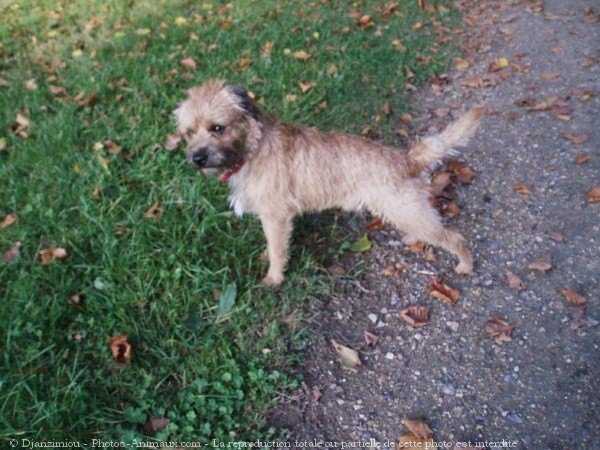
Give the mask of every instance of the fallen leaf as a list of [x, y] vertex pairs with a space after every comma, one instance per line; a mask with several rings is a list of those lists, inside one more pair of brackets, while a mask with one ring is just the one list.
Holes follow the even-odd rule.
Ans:
[[180, 65], [183, 69], [188, 70], [196, 70], [197, 68], [197, 63], [193, 57], [189, 56], [189, 57], [184, 58], [180, 61]]
[[536, 270], [544, 272], [548, 271], [552, 269], [551, 259], [549, 255], [545, 255], [528, 265], [529, 269]]
[[187, 26], [188, 22], [186, 18], [179, 16], [174, 19], [174, 24], [177, 26]]
[[351, 245], [351, 249], [356, 252], [363, 252], [367, 251], [372, 248], [372, 244], [368, 237], [366, 233], [363, 237]]
[[317, 86], [317, 83], [315, 82], [299, 82], [299, 84], [302, 94], [304, 94], [310, 91], [313, 87]]
[[332, 64], [327, 71], [328, 75], [332, 76], [339, 71], [336, 65]]
[[4, 229], [18, 222], [19, 218], [16, 214], [8, 213], [0, 224], [0, 229]]
[[128, 335], [122, 335], [115, 337], [111, 338], [109, 342], [110, 349], [113, 357], [118, 363], [122, 364], [126, 364], [130, 360], [131, 356], [131, 346], [128, 340]]
[[571, 130], [566, 133], [563, 136], [572, 142], [577, 145], [579, 145], [587, 141], [588, 140], [588, 136], [586, 134], [574, 135], [572, 131]]
[[390, 105], [389, 100], [386, 100], [386, 101], [383, 106], [382, 111], [385, 116], [389, 116], [391, 112], [391, 108]]
[[165, 149], [171, 151], [176, 150], [178, 146], [182, 139], [181, 135], [177, 134], [173, 134], [175, 135], [169, 135], [163, 145]]
[[38, 253], [43, 264], [49, 265], [55, 260], [60, 260], [65, 258], [69, 255], [64, 248], [59, 248], [51, 247], [46, 249], [40, 250]]
[[442, 107], [444, 108], [439, 108], [434, 111], [435, 115], [438, 117], [443, 117], [447, 116], [450, 112], [450, 108], [446, 107]]
[[526, 185], [522, 184], [518, 184], [514, 186], [513, 187], [513, 191], [518, 194], [523, 195], [532, 195], [533, 193], [532, 189]]
[[33, 91], [37, 90], [38, 86], [35, 79], [30, 79], [25, 82], [25, 86], [27, 90]]
[[486, 324], [485, 329], [489, 336], [494, 338], [499, 345], [505, 342], [509, 342], [512, 340], [511, 336], [512, 330], [516, 327], [497, 317], [492, 317], [487, 320]]
[[560, 76], [560, 73], [556, 72], [541, 71], [539, 75], [540, 77], [545, 79], [548, 80], [553, 80]]
[[299, 50], [292, 53], [294, 58], [302, 61], [305, 62], [310, 58], [310, 56], [306, 51], [302, 50]]
[[422, 241], [418, 241], [408, 246], [408, 250], [412, 253], [416, 254], [422, 252], [425, 246], [425, 243]]
[[509, 61], [505, 58], [499, 58], [490, 63], [488, 67], [488, 71], [492, 73], [497, 72], [509, 66]]
[[410, 419], [406, 419], [402, 421], [402, 422], [410, 432], [420, 439], [429, 439], [433, 436], [433, 432], [427, 424], [420, 420]]
[[458, 71], [463, 71], [467, 69], [470, 65], [470, 63], [466, 60], [462, 58], [455, 58], [456, 66], [455, 66]]
[[562, 289], [559, 291], [567, 300], [567, 301], [576, 305], [583, 305], [587, 302], [586, 301], [585, 297], [574, 290], [570, 289]]
[[438, 171], [433, 174], [431, 180], [431, 191], [434, 196], [440, 195], [444, 190], [451, 182], [451, 172], [443, 170], [445, 171]]
[[15, 260], [19, 255], [22, 244], [21, 242], [17, 241], [14, 246], [5, 251], [3, 255], [3, 260], [6, 262], [11, 262]]
[[151, 434], [162, 431], [171, 421], [167, 418], [155, 418], [151, 417], [144, 425], [144, 431], [149, 434]]
[[412, 122], [412, 118], [410, 114], [406, 113], [405, 113], [400, 116], [400, 120], [406, 124], [410, 124]]
[[458, 301], [460, 295], [458, 290], [452, 288], [446, 284], [442, 283], [438, 281], [431, 277], [430, 282], [430, 287], [429, 296], [436, 298], [445, 302], [453, 304]]
[[577, 164], [581, 165], [587, 162], [592, 156], [591, 154], [582, 154], [584, 155], [579, 155], [576, 159]]
[[384, 227], [384, 223], [382, 219], [378, 216], [374, 216], [367, 226], [366, 229], [367, 232], [372, 232], [380, 229]]
[[331, 343], [338, 354], [340, 358], [340, 362], [342, 367], [349, 370], [356, 371], [358, 367], [362, 364], [360, 360], [358, 352], [355, 350], [337, 343], [336, 341], [332, 339]]
[[291, 103], [295, 102], [298, 98], [298, 95], [292, 94], [287, 94], [285, 97], [286, 104], [287, 103]]
[[564, 240], [564, 236], [560, 233], [553, 231], [548, 231], [548, 235], [549, 235], [551, 239], [557, 242], [563, 242]]
[[518, 291], [524, 290], [525, 286], [525, 285], [523, 281], [517, 276], [513, 273], [509, 271], [507, 273], [508, 283], [509, 287]]
[[261, 57], [265, 59], [269, 59], [270, 58], [270, 54], [274, 46], [273, 42], [269, 40], [266, 40], [263, 44], [261, 48]]
[[450, 173], [456, 177], [457, 181], [463, 184], [470, 184], [475, 176], [475, 172], [463, 163], [456, 160], [452, 160], [447, 163], [447, 168]]
[[595, 203], [600, 202], [600, 186], [597, 186], [590, 191], [587, 196], [587, 199], [589, 203]]
[[414, 328], [418, 328], [427, 325], [429, 321], [429, 307], [425, 306], [410, 306], [400, 311], [400, 316], [403, 320]]
[[145, 213], [145, 217], [150, 220], [154, 220], [153, 221], [157, 220], [164, 211], [164, 210], [159, 201], [155, 201], [151, 206]]
[[236, 64], [237, 69], [242, 70], [246, 70], [253, 62], [253, 58], [249, 57], [243, 57], [239, 59], [238, 60]]
[[366, 346], [375, 346], [378, 342], [379, 338], [375, 335], [367, 331], [364, 331], [364, 337]]

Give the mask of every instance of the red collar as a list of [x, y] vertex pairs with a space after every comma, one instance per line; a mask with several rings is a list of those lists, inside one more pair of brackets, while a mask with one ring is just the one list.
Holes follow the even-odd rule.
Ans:
[[222, 183], [226, 183], [235, 173], [239, 172], [244, 164], [244, 161], [242, 160], [235, 165], [231, 168], [224, 172], [219, 178]]

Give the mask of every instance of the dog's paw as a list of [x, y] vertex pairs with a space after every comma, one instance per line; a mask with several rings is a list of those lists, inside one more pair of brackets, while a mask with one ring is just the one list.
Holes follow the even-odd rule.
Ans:
[[473, 270], [473, 263], [461, 262], [455, 267], [455, 272], [459, 274], [471, 274]]
[[267, 274], [267, 276], [262, 280], [262, 284], [269, 287], [275, 287], [279, 285], [283, 282], [284, 278], [285, 277], [281, 274], [275, 275], [271, 274]]

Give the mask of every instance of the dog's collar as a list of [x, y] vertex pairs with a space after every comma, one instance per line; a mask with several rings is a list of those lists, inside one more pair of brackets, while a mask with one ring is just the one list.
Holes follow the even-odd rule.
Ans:
[[220, 180], [222, 183], [226, 183], [235, 173], [239, 172], [244, 164], [245, 161], [242, 160], [235, 165], [231, 168], [226, 171], [221, 175]]

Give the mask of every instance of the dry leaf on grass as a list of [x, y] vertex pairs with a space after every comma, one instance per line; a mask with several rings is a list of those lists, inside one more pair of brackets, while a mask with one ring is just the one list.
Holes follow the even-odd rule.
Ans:
[[410, 306], [400, 311], [400, 316], [403, 320], [414, 328], [418, 328], [427, 325], [429, 322], [429, 307], [414, 306]]
[[0, 224], [0, 229], [4, 229], [18, 222], [19, 218], [16, 214], [8, 213]]
[[299, 82], [299, 86], [301, 90], [302, 93], [304, 94], [308, 92], [313, 88], [317, 86], [317, 83], [315, 82]]
[[513, 273], [509, 271], [507, 273], [508, 283], [509, 287], [518, 291], [524, 290], [525, 286], [525, 285], [523, 281], [517, 276]]
[[595, 203], [600, 202], [600, 186], [597, 186], [590, 191], [587, 196], [587, 199], [589, 203]]
[[551, 270], [553, 266], [552, 267], [551, 259], [549, 255], [545, 255], [528, 265], [529, 269], [536, 270], [544, 272]]
[[512, 331], [515, 327], [507, 322], [497, 317], [492, 317], [488, 319], [486, 324], [485, 329], [489, 336], [494, 338], [499, 345], [505, 342], [509, 342], [512, 340], [511, 335]]
[[341, 366], [346, 369], [354, 371], [357, 371], [357, 367], [361, 366], [361, 362], [357, 351], [348, 347], [342, 345], [338, 343], [332, 339], [331, 343], [338, 354], [340, 359]]
[[163, 207], [161, 206], [160, 202], [156, 201], [150, 207], [145, 213], [145, 217], [149, 220], [151, 220], [156, 221], [164, 211]]
[[197, 63], [193, 57], [189, 56], [190, 57], [183, 58], [180, 62], [180, 66], [185, 70], [196, 70], [197, 68]]
[[460, 294], [458, 290], [452, 288], [448, 285], [431, 278], [430, 283], [430, 287], [429, 296], [436, 298], [445, 302], [453, 304], [459, 300]]
[[298, 50], [298, 51], [293, 52], [293, 57], [304, 62], [308, 60], [310, 57], [310, 56], [306, 51], [302, 50]]
[[126, 364], [130, 360], [131, 356], [131, 346], [128, 340], [128, 335], [122, 335], [115, 337], [111, 338], [109, 342], [110, 349], [113, 357], [118, 363], [122, 364]]
[[66, 258], [68, 255], [67, 251], [63, 248], [57, 248], [51, 247], [46, 249], [40, 250], [38, 253], [40, 257], [41, 262], [47, 265], [51, 264], [55, 260], [60, 260]]
[[22, 244], [20, 241], [16, 241], [14, 246], [5, 251], [3, 255], [3, 260], [6, 262], [11, 262], [15, 260], [19, 255], [20, 251], [19, 251], [22, 246]]
[[523, 184], [518, 184], [514, 186], [513, 187], [513, 191], [518, 194], [523, 195], [532, 195], [533, 193], [532, 189], [528, 186]]
[[162, 431], [171, 421], [167, 418], [152, 418], [154, 417], [148, 419], [144, 426], [144, 430], [147, 434], [151, 434]]
[[561, 289], [560, 292], [567, 300], [567, 301], [576, 305], [583, 305], [587, 302], [586, 301], [585, 297], [574, 290], [570, 289]]

